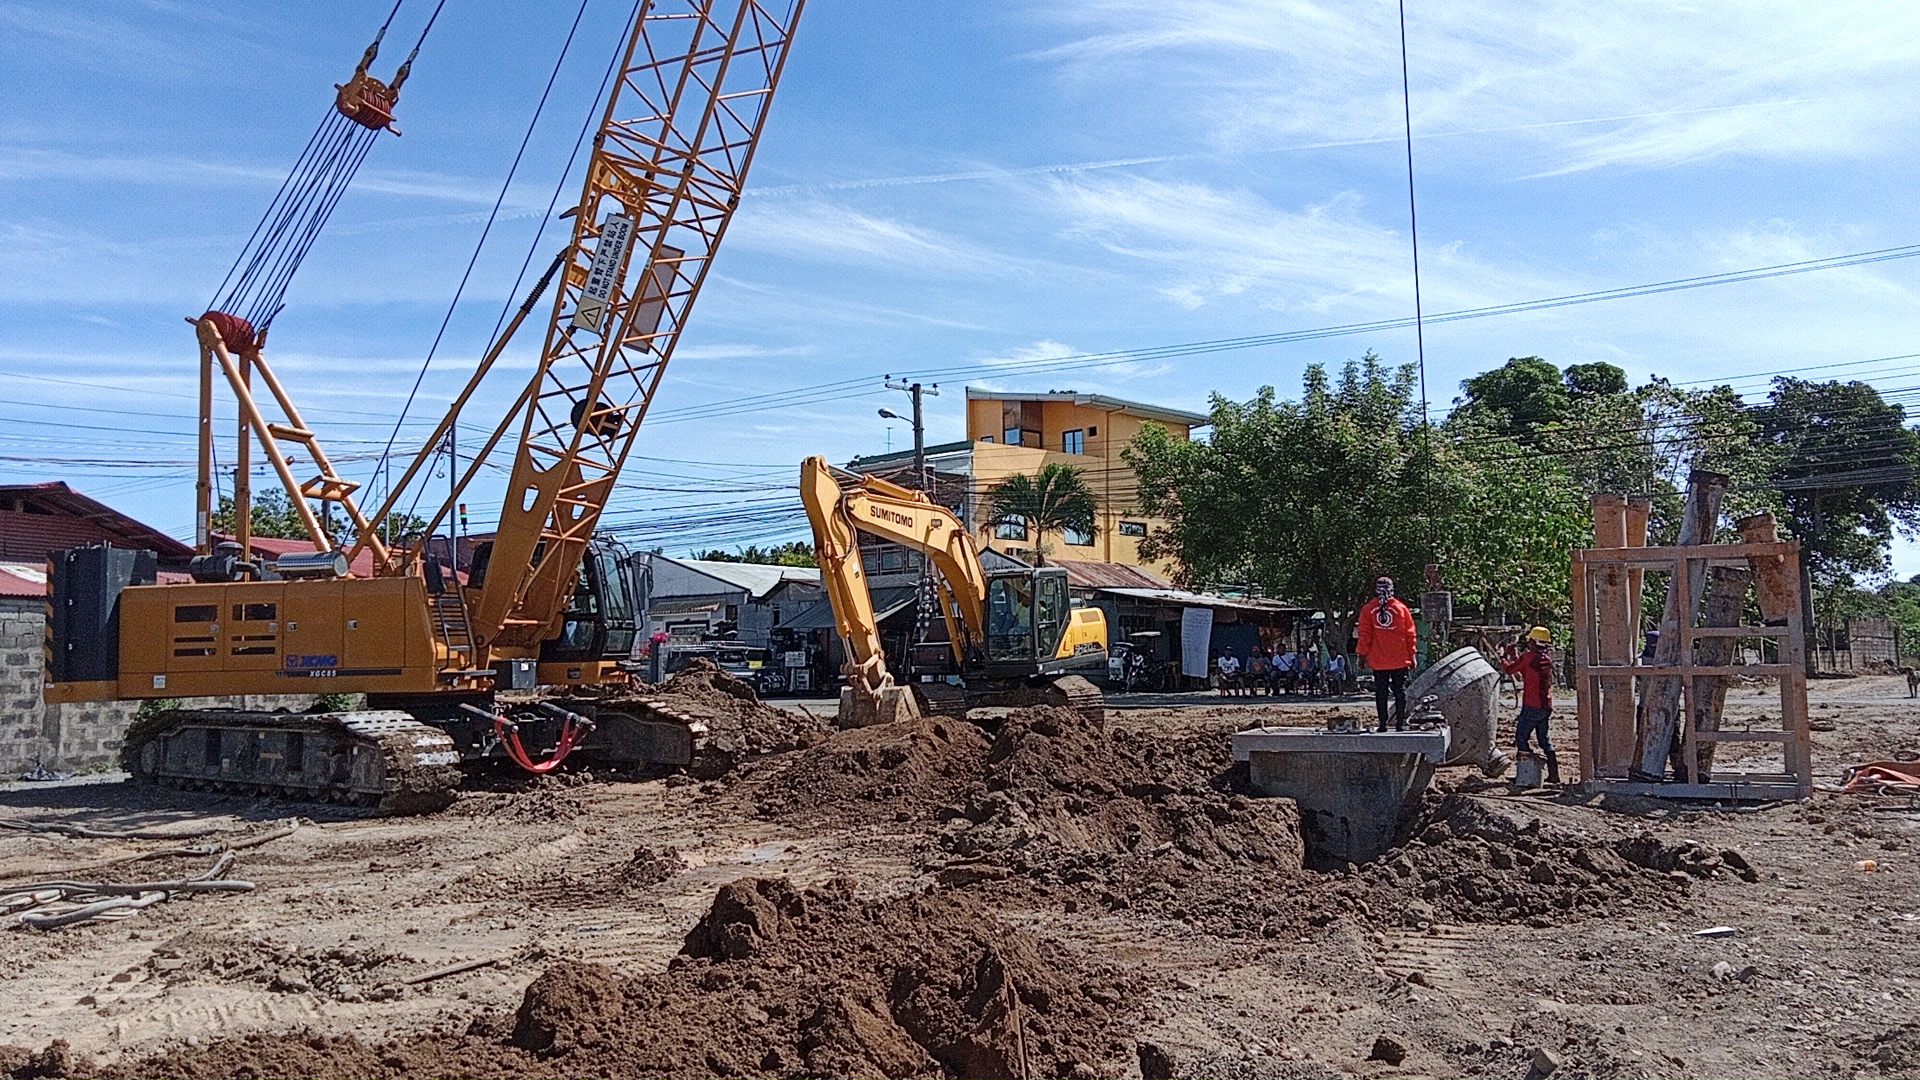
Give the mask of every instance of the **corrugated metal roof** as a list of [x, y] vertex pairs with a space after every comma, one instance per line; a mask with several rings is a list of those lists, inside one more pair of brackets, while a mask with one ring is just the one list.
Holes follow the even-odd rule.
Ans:
[[745, 590], [755, 599], [761, 599], [785, 581], [794, 580], [818, 583], [821, 577], [818, 568], [686, 559], [673, 559], [667, 556], [654, 556], [668, 560], [720, 581]]
[[0, 562], [0, 597], [15, 598], [39, 598], [45, 596], [47, 583], [45, 564], [9, 561]]
[[1272, 599], [1230, 596], [1207, 593], [1197, 593], [1183, 590], [1122, 587], [1099, 587], [1096, 592], [1132, 599], [1188, 606], [1250, 610], [1278, 613], [1311, 614], [1313, 609], [1300, 607]]
[[[877, 622], [882, 622], [917, 602], [918, 586], [874, 588], [871, 592]], [[799, 611], [794, 617], [781, 623], [781, 629], [808, 630], [836, 627], [830, 601], [823, 599]]]
[[1131, 565], [1081, 560], [1053, 559], [1048, 564], [1065, 569], [1071, 586], [1081, 588], [1122, 588], [1173, 589], [1173, 583], [1143, 568]]
[[122, 547], [154, 550], [162, 561], [183, 561], [193, 555], [192, 547], [74, 490], [61, 481], [36, 484], [0, 485], [0, 559], [40, 561], [56, 549], [106, 542]]

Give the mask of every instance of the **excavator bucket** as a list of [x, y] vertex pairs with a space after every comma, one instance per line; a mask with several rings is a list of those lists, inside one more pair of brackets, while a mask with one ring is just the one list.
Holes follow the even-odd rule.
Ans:
[[921, 714], [911, 686], [902, 685], [885, 685], [868, 694], [859, 693], [852, 687], [843, 688], [840, 697], [837, 723], [842, 729], [864, 727], [913, 719]]

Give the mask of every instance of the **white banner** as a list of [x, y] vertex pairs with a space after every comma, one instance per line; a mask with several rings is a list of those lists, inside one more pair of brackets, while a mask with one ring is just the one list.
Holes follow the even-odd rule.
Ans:
[[1182, 674], [1190, 676], [1204, 678], [1209, 675], [1209, 652], [1214, 612], [1209, 608], [1188, 607], [1183, 609], [1181, 624], [1182, 656]]

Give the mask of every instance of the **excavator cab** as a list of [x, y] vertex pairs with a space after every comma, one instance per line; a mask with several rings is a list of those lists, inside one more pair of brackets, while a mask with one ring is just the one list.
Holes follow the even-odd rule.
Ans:
[[986, 673], [995, 677], [1024, 677], [1106, 665], [1105, 616], [1098, 609], [1073, 607], [1065, 570], [1051, 566], [990, 571], [987, 582]]

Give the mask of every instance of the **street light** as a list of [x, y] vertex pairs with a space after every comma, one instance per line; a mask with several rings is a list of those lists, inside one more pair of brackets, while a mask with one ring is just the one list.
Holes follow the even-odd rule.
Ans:
[[908, 419], [887, 408], [881, 408], [877, 411], [879, 416], [886, 419], [903, 420]]

